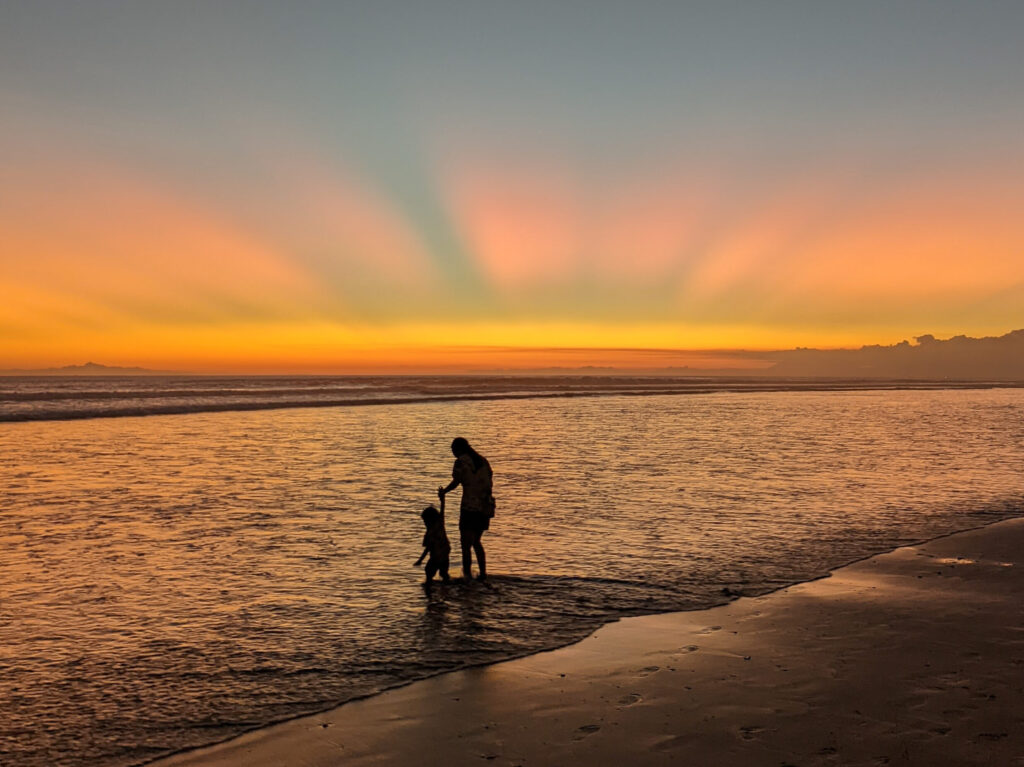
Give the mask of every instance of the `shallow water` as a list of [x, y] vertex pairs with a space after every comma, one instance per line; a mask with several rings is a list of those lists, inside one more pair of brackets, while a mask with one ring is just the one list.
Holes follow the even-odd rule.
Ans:
[[[751, 594], [820, 575], [845, 562], [902, 544], [1018, 514], [1024, 510], [1024, 390], [864, 391], [744, 393], [444, 402], [3, 424], [0, 428], [0, 473], [5, 485], [0, 532], [0, 763], [20, 765], [128, 765], [450, 668], [505, 658], [568, 642], [621, 615], [705, 606], [725, 600], [722, 589]], [[468, 437], [494, 465], [499, 510], [486, 541], [494, 582], [437, 589], [429, 600], [419, 588], [419, 511], [450, 473], [449, 440], [458, 433]]]

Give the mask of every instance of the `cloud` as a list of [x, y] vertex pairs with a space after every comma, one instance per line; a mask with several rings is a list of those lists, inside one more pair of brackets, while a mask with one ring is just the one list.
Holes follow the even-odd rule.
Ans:
[[1017, 330], [998, 337], [971, 338], [962, 334], [942, 341], [929, 334], [918, 336], [915, 344], [905, 341], [891, 345], [873, 345], [855, 349], [826, 350], [804, 349], [771, 353], [763, 356], [777, 363], [767, 371], [772, 375], [789, 376], [841, 377], [901, 379], [1024, 381], [1024, 330]]

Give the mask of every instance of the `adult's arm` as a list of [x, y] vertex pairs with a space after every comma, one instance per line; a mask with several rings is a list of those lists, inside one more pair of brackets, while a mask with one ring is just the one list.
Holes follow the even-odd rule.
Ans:
[[443, 497], [444, 495], [453, 490], [461, 483], [461, 473], [458, 458], [453, 467], [452, 478], [451, 482], [446, 486], [438, 488], [439, 495]]

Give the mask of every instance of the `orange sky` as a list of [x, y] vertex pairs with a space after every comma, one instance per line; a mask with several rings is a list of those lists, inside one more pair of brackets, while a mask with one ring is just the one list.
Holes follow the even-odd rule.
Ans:
[[[338, 10], [296, 19], [298, 36], [290, 39], [225, 7], [157, 29], [142, 9], [124, 17], [133, 32], [112, 45], [107, 27], [86, 16], [58, 30], [25, 10], [12, 15], [0, 48], [0, 107], [10, 117], [0, 129], [0, 368], [57, 366], [85, 362], [216, 372], [357, 372], [577, 366], [719, 366], [721, 358], [662, 351], [854, 346], [895, 342], [924, 333], [996, 335], [1024, 325], [1024, 121], [1012, 74], [1024, 60], [998, 18], [987, 19], [975, 38], [959, 29], [953, 51], [909, 17], [795, 18], [746, 41], [728, 17], [707, 16], [706, 30], [601, 16], [579, 35], [553, 17], [544, 36], [512, 10], [505, 36], [479, 48], [446, 28], [411, 24], [400, 33]], [[700, 67], [724, 47], [734, 56], [715, 70]], [[491, 18], [464, 20], [486, 37]], [[633, 55], [618, 59], [607, 51], [612, 41]], [[793, 40], [821, 42], [796, 50]], [[187, 52], [170, 41], [191, 39]]]
[[416, 230], [384, 196], [370, 194], [356, 178], [294, 168], [282, 175], [297, 223], [238, 218], [214, 201], [197, 198], [137, 171], [67, 156], [17, 179], [21, 194], [0, 211], [4, 300], [0, 308], [4, 367], [50, 366], [85, 361], [204, 371], [345, 371], [584, 365], [649, 366], [649, 360], [630, 352], [571, 354], [506, 352], [508, 348], [756, 349], [889, 343], [926, 332], [999, 334], [1020, 324], [1024, 222], [1006, 201], [1022, 195], [1024, 184], [966, 173], [851, 194], [849, 173], [787, 179], [741, 212], [725, 217], [729, 191], [669, 172], [606, 192], [582, 190], [569, 171], [525, 167], [450, 172], [447, 210], [471, 261], [476, 282], [459, 285], [437, 265]]

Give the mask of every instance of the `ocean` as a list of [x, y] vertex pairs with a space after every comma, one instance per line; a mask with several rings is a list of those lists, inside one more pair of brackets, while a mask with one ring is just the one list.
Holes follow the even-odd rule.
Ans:
[[[0, 742], [0, 763], [23, 766], [132, 765], [452, 669], [501, 660], [577, 641], [607, 621], [630, 615], [706, 607], [824, 575], [837, 566], [884, 550], [1024, 513], [1024, 389], [899, 383], [584, 377], [340, 378], [167, 378], [0, 378]], [[421, 590], [419, 512], [451, 476], [450, 440], [461, 434], [489, 459], [495, 472], [496, 517], [485, 535], [491, 581]], [[447, 524], [454, 543], [458, 536], [454, 511]]]

